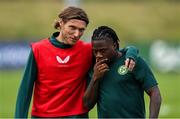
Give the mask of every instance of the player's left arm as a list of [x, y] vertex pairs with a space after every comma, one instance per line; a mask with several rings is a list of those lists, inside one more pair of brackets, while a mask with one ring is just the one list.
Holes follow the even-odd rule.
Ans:
[[125, 53], [126, 60], [125, 61], [125, 66], [129, 69], [127, 70], [132, 71], [134, 69], [137, 59], [137, 58], [139, 55], [139, 50], [134, 46], [128, 46], [122, 49], [120, 50]]
[[155, 86], [154, 86], [147, 90], [146, 92], [150, 97], [149, 113], [149, 118], [158, 118], [159, 113], [162, 99], [161, 96], [160, 91], [157, 85]]

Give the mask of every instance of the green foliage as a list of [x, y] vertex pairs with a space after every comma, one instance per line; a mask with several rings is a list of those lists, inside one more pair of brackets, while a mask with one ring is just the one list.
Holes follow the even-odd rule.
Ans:
[[[151, 40], [161, 39], [166, 40], [174, 40], [176, 41], [180, 39], [180, 33], [179, 35], [180, 27], [180, 6], [179, 2], [163, 2], [164, 0], [160, 0], [161, 2], [154, 1], [148, 2], [123, 2], [119, 1], [107, 2], [85, 2], [84, 0], [80, 6], [86, 10], [88, 14], [90, 19], [90, 23], [84, 36], [89, 38], [94, 28], [100, 25], [109, 25], [115, 29], [122, 40], [138, 40], [142, 41], [142, 39]], [[57, 15], [64, 7], [64, 2], [58, 0], [52, 1], [44, 0], [46, 1], [39, 0], [35, 2], [33, 1], [26, 1], [20, 0], [19, 2], [1, 1], [0, 4], [0, 12], [1, 16], [0, 23], [0, 39], [19, 39], [34, 40], [43, 38], [48, 37], [54, 31], [53, 24], [54, 20], [57, 19]]]

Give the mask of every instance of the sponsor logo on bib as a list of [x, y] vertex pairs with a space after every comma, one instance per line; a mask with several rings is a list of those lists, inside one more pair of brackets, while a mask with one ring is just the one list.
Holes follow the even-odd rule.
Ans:
[[65, 60], [62, 59], [58, 56], [56, 56], [57, 61], [61, 64], [64, 64], [68, 62], [70, 58], [70, 56], [68, 56], [65, 58], [63, 59]]

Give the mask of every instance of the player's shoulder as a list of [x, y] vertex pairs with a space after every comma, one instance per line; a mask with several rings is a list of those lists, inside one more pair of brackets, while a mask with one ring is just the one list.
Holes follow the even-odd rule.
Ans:
[[140, 56], [137, 58], [136, 67], [138, 68], [142, 68], [149, 67], [149, 62], [144, 58]]
[[48, 41], [49, 43], [49, 39], [47, 38], [43, 39], [40, 39], [42, 40], [31, 43], [32, 45], [36, 47], [39, 46], [46, 44]]
[[146, 59], [140, 56], [138, 57], [137, 58], [137, 63], [140, 64], [146, 63], [145, 59], [146, 61]]
[[44, 38], [46, 39], [42, 39], [39, 41], [31, 43], [31, 48], [32, 46], [33, 51], [35, 51], [42, 48], [47, 46], [48, 43], [50, 43], [48, 38]]

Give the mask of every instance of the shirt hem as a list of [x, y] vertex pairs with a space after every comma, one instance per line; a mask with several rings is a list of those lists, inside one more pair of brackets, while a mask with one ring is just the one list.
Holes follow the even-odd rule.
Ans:
[[72, 116], [83, 114], [88, 112], [88, 110], [84, 110], [86, 111], [74, 112], [63, 113], [53, 114], [46, 113], [32, 112], [31, 114], [32, 116], [43, 117], [59, 117]]

